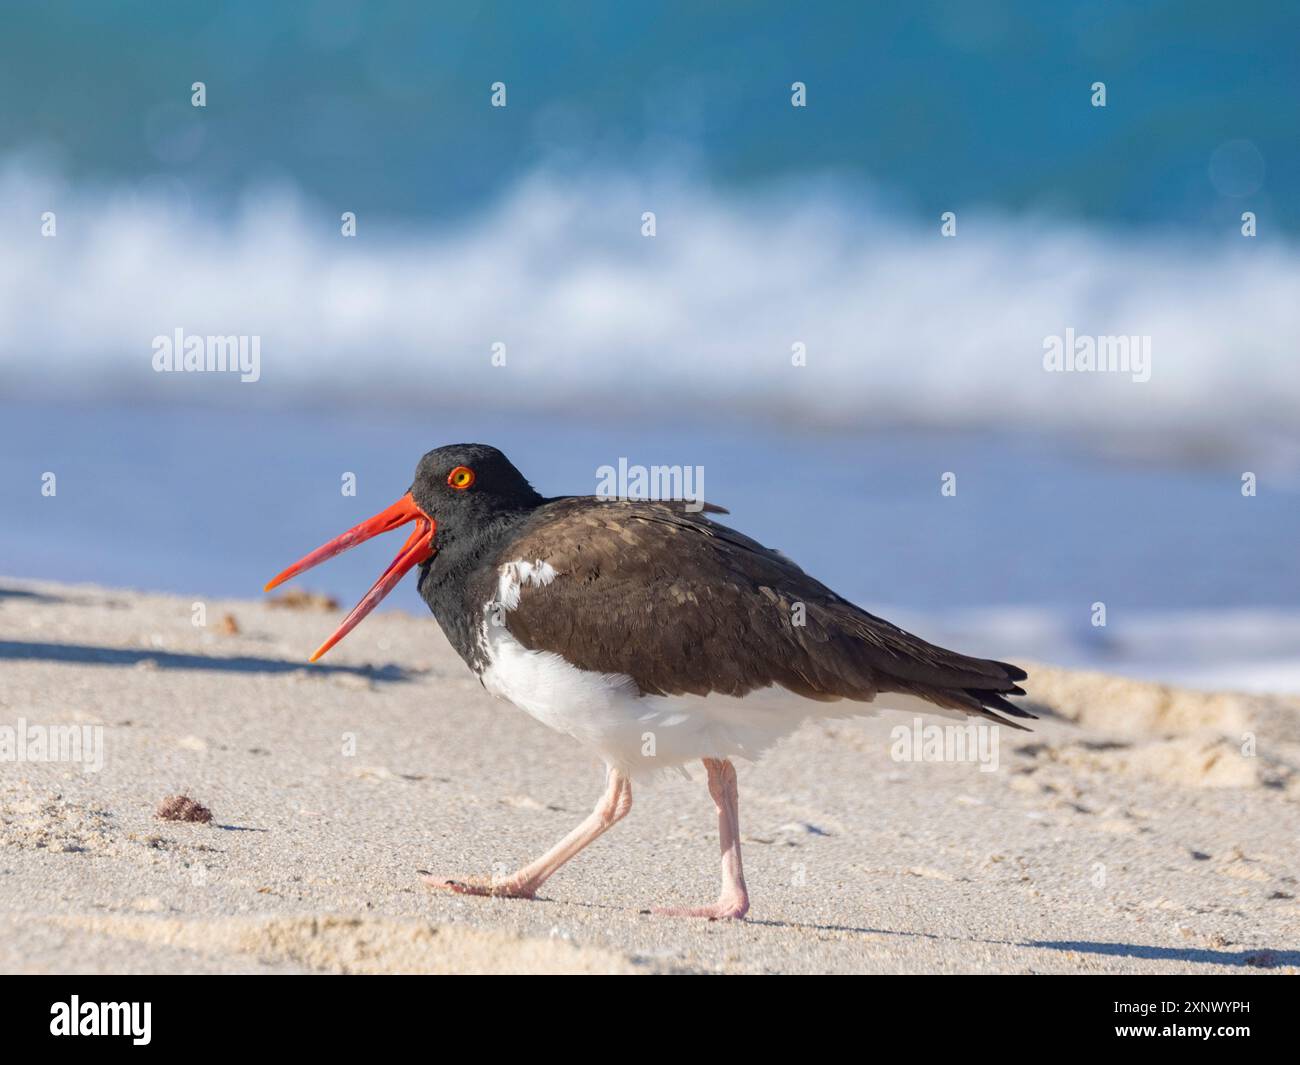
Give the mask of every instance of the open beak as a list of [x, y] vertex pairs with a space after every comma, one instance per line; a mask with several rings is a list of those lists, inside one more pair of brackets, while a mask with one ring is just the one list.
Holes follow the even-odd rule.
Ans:
[[278, 575], [265, 586], [265, 591], [269, 591], [301, 573], [373, 537], [414, 521], [416, 525], [397, 556], [375, 583], [334, 632], [311, 656], [309, 661], [315, 662], [359, 624], [412, 568], [432, 558], [437, 551], [433, 544], [436, 522], [419, 507], [408, 492], [394, 504], [313, 551]]

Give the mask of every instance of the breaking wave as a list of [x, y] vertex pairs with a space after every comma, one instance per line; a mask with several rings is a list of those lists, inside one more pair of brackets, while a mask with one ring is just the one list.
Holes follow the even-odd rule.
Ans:
[[[1096, 230], [1045, 219], [960, 210], [956, 237], [898, 214], [877, 200], [821, 180], [724, 195], [685, 178], [643, 180], [626, 174], [537, 172], [489, 207], [449, 224], [398, 224], [348, 204], [321, 206], [284, 187], [251, 193], [233, 211], [215, 211], [167, 178], [128, 188], [75, 187], [19, 158], [0, 169], [0, 201], [9, 237], [0, 244], [0, 381], [11, 394], [279, 404], [291, 402], [457, 405], [639, 417], [730, 413], [779, 419], [788, 426], [1004, 426], [1175, 439], [1192, 448], [1263, 433], [1291, 440], [1300, 422], [1296, 337], [1300, 335], [1300, 253], [1275, 240]], [[263, 364], [255, 385], [229, 375], [154, 373], [151, 343], [175, 332], [259, 337]], [[1122, 373], [1048, 373], [1043, 366], [1045, 340], [1067, 332], [1150, 337], [1150, 381]], [[358, 209], [356, 237], [340, 236], [341, 212]], [[57, 237], [39, 235], [45, 211], [55, 212]], [[641, 235], [646, 211], [654, 211], [656, 235]]]

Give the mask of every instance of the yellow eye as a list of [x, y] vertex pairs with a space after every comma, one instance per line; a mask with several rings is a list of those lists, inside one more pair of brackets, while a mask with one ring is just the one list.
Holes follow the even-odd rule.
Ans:
[[475, 482], [475, 474], [470, 468], [462, 466], [458, 466], [451, 471], [448, 477], [447, 482], [450, 487], [460, 490], [468, 489]]

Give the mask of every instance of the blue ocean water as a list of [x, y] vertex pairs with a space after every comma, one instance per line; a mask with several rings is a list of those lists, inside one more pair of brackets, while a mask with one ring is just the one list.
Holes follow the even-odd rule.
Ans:
[[[723, 521], [784, 552], [841, 594], [932, 639], [979, 654], [1013, 656], [1207, 685], [1300, 690], [1300, 575], [1294, 549], [1300, 538], [1300, 484], [1265, 478], [1254, 498], [1241, 495], [1239, 473], [1225, 465], [1118, 462], [1056, 439], [989, 433], [798, 434], [708, 423], [627, 424], [591, 419], [482, 413], [345, 412], [337, 409], [242, 411], [205, 407], [28, 405], [1, 406], [0, 575], [163, 590], [185, 595], [258, 598], [264, 581], [312, 548], [390, 503], [406, 490], [419, 455], [442, 443], [480, 441], [500, 446], [544, 494], [591, 494], [599, 466], [618, 463], [702, 466], [704, 496], [732, 511]], [[298, 580], [350, 604], [360, 597], [398, 549], [400, 536], [372, 540]], [[412, 580], [407, 580], [384, 604], [424, 614]], [[57, 495], [40, 494], [46, 471], [57, 475]], [[940, 493], [943, 474], [956, 474], [956, 495]], [[1095, 603], [1106, 604], [1107, 626], [1095, 627]], [[340, 491], [348, 473], [356, 475], [356, 496]]]
[[[1300, 533], [1300, 485], [1264, 480], [1256, 497], [1242, 496], [1239, 473], [1225, 466], [1118, 463], [1058, 440], [988, 433], [782, 434], [777, 430], [686, 422], [657, 427], [472, 411], [423, 417], [409, 411], [270, 410], [25, 404], [0, 407], [3, 423], [4, 573], [209, 595], [254, 596], [263, 581], [306, 550], [381, 508], [406, 490], [418, 456], [433, 445], [474, 440], [500, 445], [544, 494], [591, 494], [601, 465], [628, 463], [702, 466], [706, 497], [732, 511], [726, 521], [787, 554], [840, 592], [864, 604], [901, 604], [921, 611], [1010, 605], [1077, 610], [1103, 600], [1114, 610], [1168, 610], [1223, 607], [1300, 607], [1300, 569], [1294, 563]], [[309, 582], [347, 598], [362, 593], [397, 545], [380, 540], [342, 557], [311, 575]], [[42, 497], [40, 477], [46, 470], [57, 474], [57, 496]], [[940, 493], [944, 473], [956, 474], [956, 495]], [[356, 496], [341, 494], [345, 473], [356, 474]]]
[[[48, 148], [74, 180], [164, 184], [202, 201], [231, 202], [249, 181], [293, 181], [306, 195], [371, 218], [454, 218], [501, 195], [543, 160], [617, 162], [646, 175], [670, 158], [693, 160], [710, 178], [730, 187], [821, 172], [861, 176], [890, 190], [902, 210], [935, 219], [939, 210], [988, 205], [1120, 223], [1234, 223], [1246, 195], [1270, 231], [1296, 228], [1300, 153], [1293, 102], [1300, 91], [1300, 9], [1285, 0], [1242, 0], [1227, 4], [1108, 4], [1087, 0], [919, 0], [906, 4], [793, 5], [776, 0], [703, 5], [678, 1], [538, 6], [517, 1], [430, 6], [406, 0], [326, 0], [301, 6], [234, 0], [218, 5], [51, 0], [37, 5], [8, 5], [0, 46], [0, 144]], [[500, 79], [509, 88], [509, 107], [489, 108], [490, 86]], [[190, 86], [198, 78], [209, 88], [205, 110], [190, 107]], [[1091, 107], [1092, 85], [1100, 79], [1111, 89], [1106, 109]], [[793, 81], [807, 85], [807, 108], [788, 106]]]

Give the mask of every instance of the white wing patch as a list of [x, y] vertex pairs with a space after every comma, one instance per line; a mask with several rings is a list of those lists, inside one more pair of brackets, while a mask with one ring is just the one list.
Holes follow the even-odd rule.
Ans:
[[540, 560], [532, 561], [516, 560], [503, 565], [500, 569], [496, 603], [506, 610], [513, 610], [518, 606], [522, 588], [527, 585], [544, 586], [552, 582], [557, 577], [557, 571], [547, 562]]
[[486, 662], [491, 663], [493, 646], [499, 633], [505, 629], [505, 613], [516, 608], [519, 604], [522, 589], [528, 585], [542, 587], [552, 582], [558, 574], [554, 567], [542, 560], [527, 561], [520, 559], [502, 565], [499, 569], [499, 576], [495, 597], [484, 604], [484, 618], [478, 641], [481, 654]]

